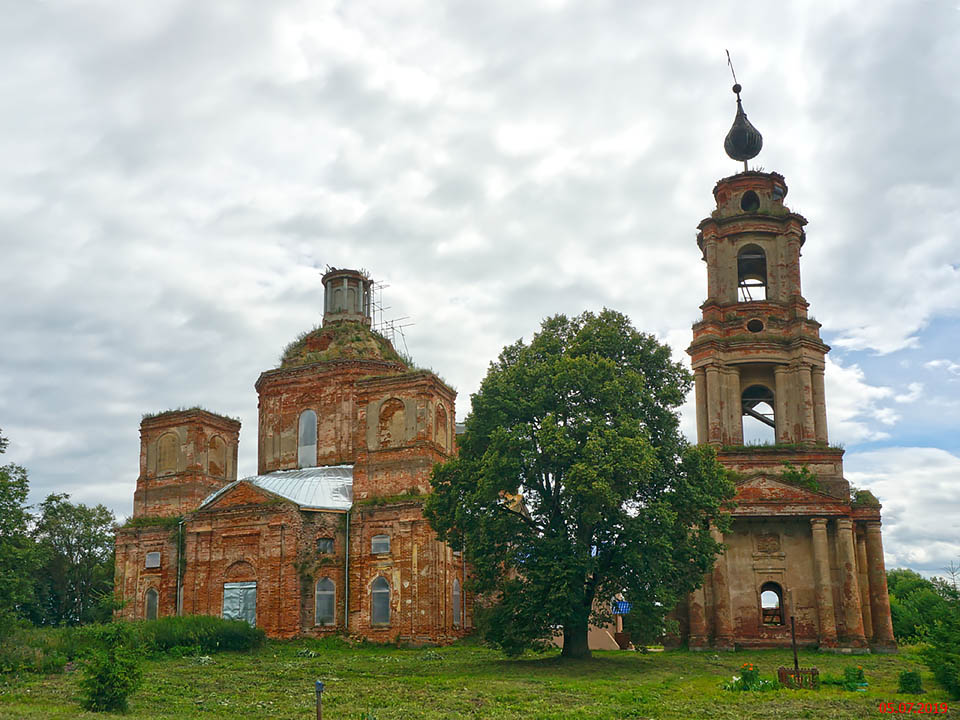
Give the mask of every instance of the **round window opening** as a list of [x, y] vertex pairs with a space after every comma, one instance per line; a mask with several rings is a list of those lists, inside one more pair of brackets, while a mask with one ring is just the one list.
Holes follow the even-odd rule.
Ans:
[[760, 203], [758, 195], [753, 191], [748, 191], [742, 195], [740, 205], [742, 210], [746, 212], [753, 212], [759, 209]]
[[764, 329], [764, 325], [762, 321], [758, 319], [751, 319], [747, 324], [747, 329], [751, 332], [756, 333], [760, 332]]

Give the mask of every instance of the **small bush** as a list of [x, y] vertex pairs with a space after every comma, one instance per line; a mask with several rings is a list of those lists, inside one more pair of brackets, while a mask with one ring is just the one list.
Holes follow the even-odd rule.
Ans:
[[87, 710], [96, 711], [126, 711], [128, 704], [128, 698], [142, 683], [142, 672], [136, 652], [130, 648], [131, 634], [128, 627], [120, 623], [103, 627], [99, 633], [102, 646], [89, 651], [82, 662], [79, 683], [82, 693], [81, 705]]
[[922, 693], [922, 685], [920, 673], [915, 671], [902, 671], [899, 675], [899, 681], [898, 692], [903, 693], [919, 694]]
[[753, 664], [748, 662], [740, 666], [740, 675], [732, 677], [731, 681], [724, 683], [721, 687], [726, 690], [737, 691], [762, 691], [775, 690], [779, 689], [778, 683], [772, 680], [761, 678], [758, 670]]

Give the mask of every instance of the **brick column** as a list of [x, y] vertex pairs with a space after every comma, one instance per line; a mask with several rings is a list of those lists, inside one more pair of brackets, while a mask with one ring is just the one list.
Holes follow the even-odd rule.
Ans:
[[[730, 602], [728, 572], [726, 556], [725, 552], [716, 558], [712, 574], [714, 606], [714, 624], [715, 636], [714, 645], [717, 649], [734, 650], [733, 623]], [[715, 527], [711, 527], [711, 535], [716, 542], [722, 542], [722, 535]]]
[[721, 397], [720, 374], [717, 365], [706, 366], [707, 390], [708, 430], [708, 442], [720, 445], [722, 430]]
[[872, 639], [873, 635], [869, 585], [865, 534], [862, 532], [856, 536], [857, 546], [857, 557], [859, 573], [858, 581], [861, 597], [861, 607], [863, 616], [864, 634], [867, 639]]
[[724, 368], [722, 375], [725, 387], [726, 409], [724, 420], [726, 431], [722, 435], [723, 442], [730, 444], [743, 444], [742, 406], [741, 393], [740, 370], [737, 366]]
[[708, 300], [715, 300], [719, 298], [719, 270], [717, 262], [717, 241], [715, 237], [709, 237], [704, 239], [704, 256], [707, 267], [708, 283]]
[[789, 389], [789, 375], [787, 367], [782, 365], [774, 365], [775, 381], [775, 430], [777, 443], [791, 443], [788, 397]]
[[827, 533], [827, 518], [811, 518], [811, 522], [815, 584], [815, 592], [818, 610], [819, 622], [819, 642], [821, 647], [836, 647], [837, 641], [836, 624], [834, 612]]
[[881, 525], [880, 521], [866, 522], [866, 546], [867, 562], [874, 644], [880, 648], [887, 649], [894, 649], [896, 645], [894, 640], [887, 585], [881, 535]]
[[812, 385], [814, 408], [815, 432], [815, 436], [817, 443], [825, 444], [828, 442], [826, 408], [825, 401], [824, 368], [815, 366], [812, 370]]
[[705, 599], [703, 586], [697, 588], [688, 595], [689, 625], [688, 647], [692, 650], [702, 650], [708, 647], [707, 629], [705, 611]]
[[859, 584], [857, 574], [856, 551], [853, 530], [853, 521], [849, 518], [840, 518], [836, 520], [837, 534], [837, 548], [842, 579], [841, 608], [845, 633], [844, 638], [845, 644], [854, 647], [866, 647], [861, 609]]
[[694, 372], [695, 394], [697, 429], [697, 443], [708, 443], [708, 423], [707, 402], [706, 373], [704, 368], [697, 368]]
[[800, 441], [811, 442], [815, 441], [816, 437], [814, 414], [814, 402], [813, 385], [811, 369], [809, 365], [803, 364], [798, 369], [798, 373], [800, 397], [800, 418], [802, 422]]

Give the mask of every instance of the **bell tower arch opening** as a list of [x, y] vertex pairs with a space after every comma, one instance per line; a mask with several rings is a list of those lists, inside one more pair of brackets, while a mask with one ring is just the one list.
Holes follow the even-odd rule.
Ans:
[[758, 245], [752, 243], [742, 247], [739, 251], [737, 257], [738, 289], [738, 302], [766, 301], [767, 297], [767, 268], [766, 255], [763, 249]]
[[776, 425], [775, 400], [773, 391], [762, 385], [751, 385], [744, 390], [741, 395], [742, 437], [745, 444], [758, 444], [773, 445], [776, 441]]

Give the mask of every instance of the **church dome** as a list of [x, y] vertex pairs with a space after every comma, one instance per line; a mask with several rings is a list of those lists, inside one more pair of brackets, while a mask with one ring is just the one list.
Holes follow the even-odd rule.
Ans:
[[327, 324], [304, 333], [286, 347], [281, 357], [280, 368], [288, 368], [323, 362], [353, 360], [387, 362], [397, 363], [404, 370], [406, 365], [403, 359], [396, 351], [388, 339], [373, 331], [363, 322], [341, 321]]

